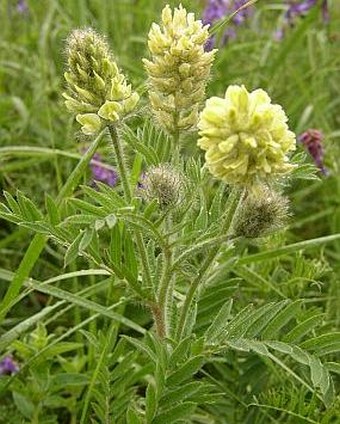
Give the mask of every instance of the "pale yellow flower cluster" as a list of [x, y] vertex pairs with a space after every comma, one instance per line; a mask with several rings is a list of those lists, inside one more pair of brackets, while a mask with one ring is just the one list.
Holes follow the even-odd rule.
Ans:
[[159, 124], [170, 133], [182, 130], [189, 130], [196, 127], [200, 105], [205, 95], [205, 86], [210, 74], [211, 65], [216, 51], [204, 52], [204, 46], [209, 37], [208, 26], [204, 26], [200, 20], [195, 20], [195, 15], [186, 11], [181, 5], [173, 10], [167, 5], [162, 12], [162, 26], [153, 23], [149, 33], [148, 45], [151, 55], [151, 60], [143, 60], [149, 79], [149, 96], [152, 110]]
[[115, 123], [131, 112], [135, 107], [139, 99], [138, 93], [132, 91], [125, 78], [119, 71], [105, 40], [92, 29], [81, 30], [77, 29], [70, 34], [67, 43], [67, 54], [68, 70], [65, 74], [65, 78], [68, 84], [67, 90], [64, 94], [66, 108], [76, 114], [76, 119], [82, 126], [82, 131], [87, 135], [95, 134], [108, 123]]
[[281, 106], [273, 104], [267, 93], [261, 89], [249, 93], [244, 86], [234, 86], [228, 87], [224, 98], [214, 97], [207, 100], [206, 105], [200, 116], [199, 125], [199, 135], [198, 146], [207, 152], [205, 156], [207, 167], [214, 176], [230, 184], [245, 186], [253, 186], [259, 183], [268, 181], [270, 178], [287, 173], [294, 167], [289, 161], [287, 154], [295, 149], [296, 145], [295, 134], [288, 129], [286, 116]]

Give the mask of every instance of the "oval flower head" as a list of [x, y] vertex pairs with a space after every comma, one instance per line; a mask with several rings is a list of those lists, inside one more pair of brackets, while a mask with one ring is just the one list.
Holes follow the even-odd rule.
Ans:
[[83, 30], [77, 29], [71, 32], [67, 40], [67, 55], [68, 71], [64, 73], [67, 84], [67, 92], [63, 93], [67, 109], [76, 114], [76, 119], [82, 126], [82, 132], [88, 135], [93, 135], [107, 124], [117, 122], [134, 109], [139, 99], [138, 93], [132, 91], [131, 86], [127, 84], [125, 77], [120, 72], [113, 58], [109, 47], [104, 38], [98, 34], [93, 29], [89, 28]]
[[198, 146], [206, 151], [205, 158], [208, 169], [216, 177], [230, 184], [245, 186], [253, 186], [257, 183], [266, 181], [273, 177], [290, 172], [294, 167], [289, 161], [287, 154], [291, 151], [295, 150], [296, 142], [294, 133], [289, 130], [287, 124], [287, 118], [281, 106], [272, 104], [269, 96], [264, 90], [258, 89], [249, 93], [244, 86], [232, 85], [226, 90], [225, 98], [213, 97], [206, 101], [206, 105], [200, 116], [199, 125], [199, 135]]
[[216, 50], [205, 52], [204, 47], [209, 37], [208, 29], [209, 25], [203, 26], [202, 21], [196, 20], [193, 13], [188, 13], [181, 5], [172, 12], [168, 4], [162, 11], [162, 26], [153, 23], [149, 33], [148, 45], [151, 55], [151, 61], [146, 59], [143, 60], [148, 76], [150, 101], [153, 113], [161, 126], [171, 134], [179, 130], [189, 130], [197, 125], [199, 108], [205, 94], [205, 86], [209, 76], [211, 66]]

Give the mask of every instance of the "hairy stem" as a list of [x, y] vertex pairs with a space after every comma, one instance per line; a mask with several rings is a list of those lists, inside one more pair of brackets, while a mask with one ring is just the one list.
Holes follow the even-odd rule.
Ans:
[[148, 288], [152, 287], [152, 279], [149, 261], [147, 252], [143, 236], [140, 232], [136, 230], [136, 242], [140, 257], [145, 275], [146, 284]]
[[171, 286], [172, 268], [172, 254], [171, 250], [167, 249], [163, 251], [164, 255], [163, 273], [161, 278], [160, 287], [158, 295], [158, 305], [160, 312], [160, 318], [161, 322], [160, 324], [164, 329], [164, 338], [168, 335], [169, 326], [168, 317], [169, 308], [168, 301], [172, 293], [169, 293], [169, 287]]
[[114, 150], [117, 161], [119, 172], [119, 176], [122, 182], [124, 194], [127, 201], [130, 203], [132, 198], [132, 194], [130, 185], [128, 177], [127, 168], [125, 161], [124, 152], [123, 147], [121, 143], [115, 125], [109, 125], [109, 130], [111, 137]]
[[156, 329], [156, 332], [158, 336], [161, 340], [165, 338], [166, 334], [164, 317], [158, 305], [154, 304], [151, 306], [151, 310]]
[[[119, 138], [116, 128], [112, 125], [110, 125], [109, 128], [110, 133], [115, 154], [117, 161], [119, 172], [123, 187], [124, 193], [126, 200], [130, 203], [132, 199], [132, 192], [128, 176], [127, 167], [125, 161], [124, 150]], [[138, 230], [135, 233], [137, 247], [142, 264], [143, 269], [145, 274], [146, 285], [151, 287], [152, 283], [151, 273], [148, 258], [144, 241], [142, 234]]]

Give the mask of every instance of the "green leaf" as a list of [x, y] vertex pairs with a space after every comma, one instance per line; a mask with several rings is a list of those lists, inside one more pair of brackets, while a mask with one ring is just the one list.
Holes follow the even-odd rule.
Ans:
[[220, 184], [217, 189], [211, 204], [209, 211], [209, 217], [211, 222], [217, 222], [221, 214], [222, 208], [222, 203], [225, 193], [225, 186], [224, 184]]
[[18, 409], [27, 419], [31, 419], [35, 410], [35, 407], [31, 400], [26, 396], [16, 391], [13, 391], [13, 399], [15, 404]]
[[84, 232], [82, 230], [69, 246], [65, 254], [64, 261], [64, 267], [65, 267], [71, 263], [78, 257], [80, 244], [82, 240]]
[[26, 221], [38, 221], [43, 219], [43, 215], [30, 199], [27, 198], [22, 192], [18, 191], [17, 192], [17, 201], [19, 205], [22, 215]]
[[97, 218], [95, 216], [88, 214], [81, 213], [83, 214], [81, 214], [77, 213], [79, 214], [69, 216], [63, 221], [62, 225], [85, 226], [90, 225], [91, 225], [95, 222]]
[[128, 410], [127, 409], [126, 419], [126, 423], [129, 424], [142, 424], [142, 420], [134, 409], [130, 406]]
[[146, 422], [150, 424], [155, 416], [157, 408], [157, 401], [156, 390], [153, 384], [149, 382], [146, 392], [146, 401], [145, 399], [146, 405]]
[[68, 201], [75, 206], [80, 210], [88, 214], [92, 214], [94, 217], [99, 218], [105, 218], [106, 214], [102, 207], [95, 206], [91, 204], [86, 201], [76, 198], [69, 198]]
[[196, 382], [191, 382], [180, 386], [170, 391], [166, 391], [166, 392], [162, 397], [159, 402], [162, 408], [167, 409], [176, 404], [181, 403], [185, 400], [189, 399], [198, 392], [201, 388], [205, 386], [202, 382], [194, 381]]
[[274, 339], [282, 328], [287, 324], [290, 320], [295, 318], [298, 311], [300, 310], [302, 301], [300, 300], [296, 300], [288, 305], [288, 306], [277, 314], [274, 319], [270, 322], [266, 328], [262, 333], [262, 339]]
[[155, 354], [148, 345], [141, 341], [135, 338], [130, 337], [125, 335], [120, 336], [124, 339], [125, 339], [131, 344], [142, 352], [143, 352], [155, 363], [157, 363], [158, 360], [156, 355]]
[[225, 337], [229, 340], [233, 338], [239, 338], [239, 334], [244, 332], [248, 327], [251, 323], [249, 323], [249, 316], [251, 312], [252, 310], [253, 312], [253, 306], [254, 305], [250, 304], [244, 308], [226, 325], [225, 332]]
[[14, 198], [9, 192], [5, 191], [3, 191], [3, 194], [10, 208], [13, 213], [19, 216], [22, 216], [21, 210], [18, 204]]
[[274, 318], [283, 308], [289, 304], [289, 301], [285, 300], [284, 301], [273, 303], [268, 303], [260, 308], [256, 310], [249, 315], [249, 320], [250, 324], [244, 334], [244, 338], [253, 338], [261, 335], [261, 331], [270, 323], [271, 323]]
[[318, 313], [317, 314], [310, 317], [301, 322], [288, 333], [283, 337], [283, 341], [290, 343], [292, 343], [296, 342], [315, 328], [322, 320], [324, 316], [324, 314]]
[[187, 355], [191, 346], [192, 338], [193, 337], [189, 336], [180, 341], [180, 342], [171, 354], [169, 361], [169, 365], [171, 369], [176, 367], [178, 363], [183, 362], [187, 359]]
[[106, 224], [109, 229], [112, 229], [117, 223], [117, 219], [116, 215], [112, 214], [111, 214], [107, 216], [106, 215], [105, 220]]
[[51, 235], [53, 234], [53, 229], [50, 225], [50, 224], [43, 222], [45, 221], [35, 222], [29, 222], [23, 221], [25, 222], [19, 222], [18, 225], [22, 226], [20, 227], [26, 228], [40, 234]]
[[294, 253], [308, 249], [317, 247], [323, 244], [329, 243], [340, 239], [340, 233], [308, 240], [281, 247], [271, 250], [258, 253], [240, 258], [237, 264], [240, 265], [246, 265], [252, 263], [259, 262], [267, 260], [271, 260], [278, 257], [289, 254]]
[[95, 232], [93, 228], [87, 228], [83, 233], [82, 237], [79, 244], [78, 253], [83, 252], [84, 252], [91, 242], [94, 236]]
[[334, 362], [327, 362], [325, 365], [328, 370], [339, 375], [340, 375], [340, 363]]
[[207, 343], [213, 343], [217, 341], [220, 335], [224, 330], [227, 324], [231, 311], [233, 303], [232, 298], [223, 305], [217, 314], [215, 318], [211, 324], [206, 331], [204, 336]]
[[175, 423], [179, 420], [183, 420], [191, 416], [194, 412], [196, 408], [196, 404], [192, 402], [184, 402], [181, 404], [169, 409], [161, 414], [158, 415], [154, 420], [152, 424], [170, 424]]
[[168, 386], [175, 386], [180, 384], [186, 380], [192, 377], [202, 366], [204, 362], [205, 358], [199, 355], [194, 357], [190, 359], [186, 362], [176, 371], [172, 373], [167, 377], [166, 384]]
[[329, 375], [325, 367], [324, 367], [319, 359], [313, 356], [312, 356], [310, 360], [311, 380], [312, 378], [313, 385], [316, 387], [320, 387], [321, 393], [326, 394], [329, 388], [330, 384], [330, 380]]
[[145, 139], [146, 125], [142, 131], [144, 132], [138, 131], [137, 136], [128, 126], [124, 125], [124, 137], [129, 145], [135, 150], [140, 153], [145, 160], [148, 165], [154, 165], [159, 164], [160, 160], [154, 148], [148, 144], [147, 139], [146, 142], [141, 142], [140, 139]]
[[58, 225], [61, 221], [60, 213], [59, 212], [58, 207], [53, 199], [49, 194], [45, 194], [45, 206], [47, 211], [48, 219], [49, 217], [49, 222], [54, 225]]
[[30, 328], [34, 326], [38, 323], [42, 321], [43, 318], [53, 312], [61, 306], [62, 306], [64, 302], [60, 301], [51, 306], [45, 306], [42, 310], [28, 318], [22, 321], [18, 324], [0, 336], [0, 351], [2, 351], [6, 348], [16, 339], [22, 334], [26, 332]]
[[323, 334], [317, 337], [307, 340], [300, 344], [301, 348], [306, 349], [313, 349], [318, 356], [331, 353], [340, 353], [340, 332], [335, 332], [333, 333], [329, 333]]
[[63, 390], [68, 387], [73, 387], [86, 386], [89, 382], [89, 377], [83, 374], [73, 373], [60, 373], [62, 374], [57, 374], [52, 376], [51, 381], [51, 390], [55, 392], [59, 390]]

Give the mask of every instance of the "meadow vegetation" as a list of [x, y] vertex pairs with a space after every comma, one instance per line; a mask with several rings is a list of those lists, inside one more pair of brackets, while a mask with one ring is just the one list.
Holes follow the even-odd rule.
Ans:
[[[340, 337], [340, 179], [339, 175], [340, 107], [340, 3], [329, 0], [329, 22], [322, 19], [321, 0], [278, 38], [276, 33], [284, 24], [285, 5], [279, 0], [257, 0], [241, 26], [227, 16], [210, 27], [216, 51], [207, 48], [208, 31], [184, 16], [174, 25], [171, 14], [179, 2], [154, 0], [46, 0], [21, 2], [2, 0], [0, 10], [0, 423], [234, 424], [301, 423], [340, 423], [339, 367]], [[163, 9], [163, 25], [186, 35], [186, 18], [191, 32], [165, 61], [161, 37], [152, 23], [160, 23]], [[182, 0], [183, 7], [201, 20], [206, 1]], [[224, 41], [225, 28], [233, 28]], [[230, 129], [226, 145], [224, 128]], [[262, 150], [271, 152], [264, 161]], [[251, 128], [251, 138], [242, 135]]]

